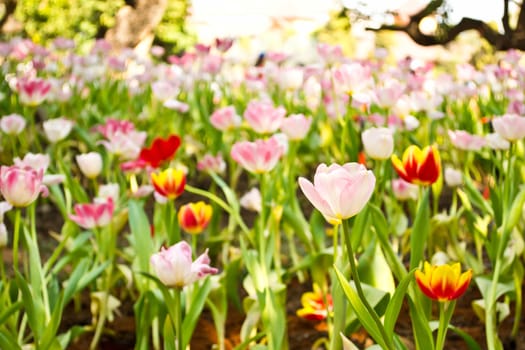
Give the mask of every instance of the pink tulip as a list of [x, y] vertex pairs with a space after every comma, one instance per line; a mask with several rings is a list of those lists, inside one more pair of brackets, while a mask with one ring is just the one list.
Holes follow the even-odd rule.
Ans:
[[47, 189], [43, 184], [43, 178], [44, 170], [42, 169], [36, 170], [29, 167], [25, 167], [23, 168], [15, 165], [13, 166], [1, 166], [0, 171], [0, 191], [7, 202], [15, 207], [25, 207], [29, 205], [37, 199], [38, 195], [42, 192], [44, 196], [47, 195]]
[[525, 137], [525, 118], [514, 114], [507, 114], [500, 117], [494, 118], [492, 121], [492, 125], [496, 133], [500, 135], [504, 139], [510, 141], [516, 141], [521, 139]]
[[482, 147], [486, 145], [486, 141], [484, 137], [476, 135], [474, 135], [462, 130], [455, 130], [457, 131], [448, 130], [449, 137], [453, 145], [459, 149], [463, 150], [472, 151], [479, 151]]
[[192, 284], [208, 275], [214, 274], [218, 273], [218, 269], [209, 266], [210, 261], [207, 250], [194, 261], [192, 261], [192, 250], [189, 244], [184, 241], [182, 241], [166, 249], [163, 247], [160, 252], [153, 254], [149, 260], [156, 274], [162, 283], [169, 287], [180, 288]]
[[50, 163], [50, 157], [48, 154], [36, 153], [38, 154], [28, 153], [21, 159], [17, 157], [13, 160], [15, 165], [21, 168], [26, 168], [28, 167], [38, 171], [38, 170], [42, 169], [44, 173], [46, 172], [48, 167]]
[[354, 61], [353, 63], [344, 64], [334, 69], [333, 76], [337, 89], [342, 92], [352, 95], [357, 92], [368, 90], [371, 85], [372, 85], [373, 81], [371, 74], [370, 68]]
[[263, 101], [251, 101], [248, 105], [244, 113], [244, 117], [248, 123], [255, 132], [263, 134], [268, 133], [272, 133], [279, 129], [286, 114], [285, 108], [281, 106], [275, 108], [271, 102]]
[[325, 61], [326, 64], [330, 65], [336, 62], [338, 62], [342, 60], [344, 56], [341, 46], [337, 45], [331, 46], [333, 45], [323, 43], [319, 43], [317, 46], [317, 51], [322, 60]]
[[221, 154], [214, 156], [210, 154], [206, 154], [197, 164], [197, 169], [201, 171], [210, 171], [218, 173], [222, 173], [224, 172], [226, 168], [226, 164], [223, 158], [222, 158]]
[[241, 118], [236, 112], [234, 106], [227, 106], [217, 110], [211, 115], [210, 120], [211, 124], [218, 130], [224, 131], [238, 127], [241, 123]]
[[117, 133], [122, 133], [126, 134], [131, 132], [135, 130], [135, 126], [132, 122], [125, 120], [121, 120], [109, 118], [104, 125], [99, 125], [95, 127], [95, 130], [102, 134], [105, 138], [110, 139]]
[[108, 140], [99, 141], [100, 144], [104, 145], [108, 152], [117, 156], [124, 160], [129, 160], [136, 159], [139, 155], [147, 136], [146, 132], [131, 131], [127, 133], [117, 132], [111, 136]]
[[3, 132], [9, 135], [17, 135], [23, 131], [26, 125], [26, 121], [21, 115], [15, 114], [12, 114], [4, 116], [0, 119], [0, 127]]
[[260, 139], [253, 142], [244, 141], [235, 143], [232, 148], [231, 153], [232, 158], [244, 168], [248, 171], [254, 173], [264, 173], [272, 170], [276, 165], [278, 161], [283, 154], [284, 151], [282, 146], [276, 138], [273, 137], [264, 141]]
[[36, 106], [42, 103], [47, 97], [51, 90], [51, 84], [47, 81], [40, 78], [24, 77], [19, 79], [16, 83], [16, 89], [19, 94], [20, 100], [21, 103], [32, 106]]
[[353, 216], [360, 212], [369, 200], [374, 189], [376, 180], [372, 171], [366, 169], [362, 164], [356, 163], [347, 163], [343, 165], [333, 164], [329, 166], [322, 164], [318, 166], [315, 174], [313, 183], [302, 177], [299, 178], [299, 184], [304, 194], [314, 207], [319, 210], [327, 221], [333, 225], [342, 223], [342, 220]]
[[306, 117], [302, 114], [293, 114], [283, 120], [280, 128], [283, 133], [291, 140], [301, 140], [305, 138], [311, 126], [312, 122], [312, 118]]
[[76, 204], [74, 207], [75, 215], [70, 214], [69, 218], [76, 223], [81, 227], [85, 229], [91, 229], [97, 227], [102, 227], [107, 226], [110, 222], [113, 215], [114, 209], [114, 204], [113, 200], [110, 196], [105, 202], [99, 203]]

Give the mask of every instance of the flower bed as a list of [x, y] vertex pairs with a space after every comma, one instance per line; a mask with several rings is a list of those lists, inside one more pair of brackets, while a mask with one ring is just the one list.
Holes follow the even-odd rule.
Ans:
[[[21, 38], [0, 45], [3, 57], [0, 90], [1, 169], [0, 240], [2, 259], [0, 294], [0, 349], [117, 348], [119, 339], [129, 349], [162, 349], [208, 348], [201, 335], [220, 349], [291, 349], [304, 348], [351, 349], [367, 346], [387, 349], [500, 348], [523, 341], [523, 238], [525, 109], [523, 91], [525, 76], [519, 52], [505, 52], [497, 64], [476, 68], [466, 63], [449, 72], [438, 65], [407, 58], [393, 65], [378, 57], [358, 61], [343, 56], [338, 47], [320, 44], [316, 64], [294, 66], [282, 52], [268, 52], [255, 64], [229, 53], [234, 41], [208, 46], [200, 44], [180, 57], [139, 57], [131, 50], [115, 52], [103, 41], [97, 41], [88, 53], [78, 53], [71, 42], [62, 39], [45, 48]], [[306, 335], [297, 341], [298, 330]]]

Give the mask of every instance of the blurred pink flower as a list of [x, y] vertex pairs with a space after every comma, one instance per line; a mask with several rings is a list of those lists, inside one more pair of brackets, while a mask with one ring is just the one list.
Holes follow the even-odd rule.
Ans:
[[248, 105], [244, 113], [244, 117], [248, 123], [255, 132], [263, 134], [268, 133], [272, 133], [279, 129], [286, 114], [285, 108], [281, 106], [275, 107], [271, 102], [265, 101], [256, 101], [252, 100]]
[[411, 199], [416, 200], [419, 195], [419, 186], [415, 184], [410, 183], [400, 178], [392, 180], [392, 190], [396, 199], [401, 200], [406, 200]]
[[0, 119], [0, 127], [3, 132], [9, 135], [17, 135], [23, 131], [26, 125], [26, 121], [21, 115], [17, 114], [12, 114], [4, 116]]
[[317, 210], [319, 210], [327, 221], [333, 225], [341, 223], [343, 219], [349, 218], [360, 212], [369, 200], [373, 192], [376, 180], [372, 171], [366, 169], [366, 167], [358, 163], [347, 163], [343, 165], [333, 164], [329, 166], [325, 164], [320, 164], [317, 168], [314, 178], [313, 184], [305, 178], [299, 177], [299, 186], [307, 198]]
[[15, 165], [13, 166], [1, 166], [0, 171], [0, 191], [7, 202], [15, 207], [25, 207], [29, 205], [37, 199], [38, 195], [42, 192], [45, 197], [47, 194], [47, 188], [42, 184], [44, 171], [43, 169], [38, 170], [28, 167], [23, 168]]
[[43, 172], [46, 172], [48, 167], [50, 163], [50, 156], [47, 154], [39, 153], [35, 154], [31, 153], [26, 153], [22, 159], [16, 156], [13, 160], [15, 165], [21, 168], [26, 168], [28, 167], [38, 171], [39, 170], [43, 170]]
[[209, 266], [210, 261], [207, 250], [194, 261], [192, 261], [192, 249], [190, 245], [184, 241], [182, 241], [166, 249], [162, 247], [160, 252], [153, 254], [150, 259], [151, 264], [160, 281], [169, 287], [180, 288], [192, 284], [208, 275], [214, 274], [218, 273], [218, 269]]
[[107, 226], [110, 222], [113, 216], [114, 208], [114, 204], [113, 200], [110, 196], [105, 202], [97, 203], [76, 204], [74, 207], [75, 215], [70, 214], [69, 218], [76, 223], [81, 227], [85, 229], [91, 229], [97, 227], [102, 227]]
[[342, 47], [338, 45], [333, 45], [322, 43], [317, 44], [317, 51], [322, 60], [328, 65], [341, 61], [344, 56], [343, 54]]
[[135, 130], [135, 126], [132, 122], [125, 120], [121, 120], [110, 118], [107, 119], [105, 124], [101, 125], [97, 125], [94, 129], [100, 133], [106, 138], [109, 139], [117, 133], [122, 133], [126, 134], [130, 132]]
[[482, 147], [486, 145], [486, 140], [481, 136], [471, 134], [463, 130], [448, 130], [448, 134], [451, 141], [453, 145], [459, 149], [463, 150], [472, 151], [479, 151]]
[[367, 90], [372, 86], [373, 81], [370, 68], [357, 62], [350, 63], [347, 63], [333, 69], [333, 76], [336, 87], [339, 91], [350, 95]]
[[513, 114], [506, 114], [502, 116], [497, 117], [492, 120], [492, 125], [496, 133], [500, 135], [504, 139], [510, 141], [516, 141], [521, 139], [525, 137], [525, 117], [520, 116]]
[[309, 131], [312, 123], [312, 117], [306, 117], [302, 114], [292, 114], [283, 120], [280, 128], [283, 133], [291, 140], [301, 140], [305, 138]]
[[393, 106], [396, 102], [399, 97], [401, 97], [405, 90], [405, 86], [395, 79], [389, 79], [379, 86], [375, 88], [374, 92], [376, 99], [377, 104], [381, 107], [385, 107], [387, 108]]
[[249, 172], [256, 173], [263, 173], [271, 171], [276, 166], [284, 151], [282, 146], [276, 138], [272, 137], [266, 140], [259, 139], [254, 142], [244, 141], [235, 143], [231, 150], [231, 155], [233, 159]]
[[241, 117], [237, 113], [233, 106], [228, 106], [219, 109], [214, 112], [213, 113], [210, 118], [210, 121], [213, 126], [219, 130], [224, 131], [238, 127], [241, 123]]
[[221, 52], [225, 52], [229, 50], [232, 46], [234, 42], [234, 39], [232, 38], [216, 38], [215, 41], [215, 47]]
[[51, 90], [51, 83], [46, 80], [40, 78], [30, 77], [21, 77], [16, 82], [16, 90], [19, 94], [20, 102], [25, 105], [36, 106], [44, 102], [46, 98], [49, 94]]
[[226, 168], [226, 164], [221, 154], [216, 154], [218, 155], [214, 156], [210, 154], [206, 154], [197, 164], [197, 169], [201, 171], [210, 171], [218, 173], [222, 173], [224, 172]]
[[157, 80], [151, 84], [151, 88], [153, 96], [157, 99], [163, 101], [171, 99], [175, 99], [178, 94], [179, 94], [180, 90], [178, 86], [171, 82], [166, 80]]
[[99, 141], [99, 143], [105, 146], [109, 153], [111, 153], [119, 157], [123, 160], [129, 160], [136, 159], [139, 155], [147, 136], [146, 132], [133, 131], [126, 133], [118, 132], [114, 134], [107, 140]]
[[213, 75], [215, 75], [219, 73], [222, 66], [223, 60], [221, 56], [211, 54], [204, 57], [203, 58], [201, 65], [202, 72], [207, 73]]

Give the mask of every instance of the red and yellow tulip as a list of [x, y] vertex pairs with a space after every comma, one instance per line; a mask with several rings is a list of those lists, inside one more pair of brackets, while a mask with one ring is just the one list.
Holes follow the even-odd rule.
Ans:
[[332, 296], [328, 293], [325, 297], [323, 294], [320, 287], [316, 284], [314, 284], [314, 291], [305, 293], [301, 296], [301, 301], [303, 308], [297, 310], [297, 315], [302, 318], [309, 320], [319, 321], [326, 319], [328, 313], [333, 311], [333, 307]]
[[425, 262], [423, 271], [419, 270], [415, 270], [415, 275], [416, 281], [421, 291], [430, 298], [442, 302], [450, 301], [456, 299], [462, 295], [467, 289], [472, 277], [472, 270], [461, 273], [460, 263], [456, 263], [452, 265], [448, 265], [448, 264], [436, 266]]
[[410, 183], [421, 185], [431, 185], [438, 180], [441, 173], [441, 162], [439, 153], [437, 147], [434, 145], [425, 147], [422, 151], [418, 146], [410, 145], [403, 154], [402, 161], [395, 153], [391, 158], [393, 167], [401, 178]]
[[180, 227], [185, 231], [191, 234], [199, 234], [206, 228], [210, 221], [212, 214], [212, 207], [209, 205], [201, 201], [194, 203], [190, 203], [182, 206], [179, 210], [178, 215], [178, 219]]
[[163, 196], [169, 199], [175, 199], [183, 193], [186, 181], [185, 175], [182, 170], [171, 168], [169, 168], [163, 171], [151, 174], [151, 181], [156, 191]]

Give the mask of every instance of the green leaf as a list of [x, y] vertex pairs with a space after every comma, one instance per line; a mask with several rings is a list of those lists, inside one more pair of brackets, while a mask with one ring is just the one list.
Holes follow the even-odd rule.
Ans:
[[475, 186], [471, 179], [467, 176], [465, 176], [464, 179], [466, 193], [467, 193], [470, 200], [477, 208], [482, 210], [485, 213], [491, 215], [489, 216], [494, 216], [494, 212], [488, 201], [484, 199], [480, 192]]
[[203, 285], [198, 286], [196, 296], [195, 294], [191, 300], [190, 308], [188, 312], [185, 316], [182, 325], [183, 334], [182, 335], [182, 344], [181, 349], [185, 349], [190, 340], [193, 333], [199, 317], [201, 314], [208, 295], [210, 291], [212, 286], [210, 277], [207, 277], [202, 284]]
[[6, 308], [0, 316], [0, 325], [2, 325], [6, 322], [8, 318], [16, 312], [22, 309], [24, 305], [22, 301], [17, 301], [17, 302], [10, 305]]
[[420, 200], [413, 226], [410, 235], [410, 269], [417, 267], [424, 258], [424, 252], [430, 230], [430, 219], [429, 196], [430, 191], [425, 187], [423, 196]]
[[407, 290], [413, 278], [414, 270], [407, 274], [404, 278], [399, 284], [396, 289], [387, 307], [384, 318], [384, 325], [386, 334], [390, 337], [394, 337], [394, 328], [400, 311], [403, 303], [403, 300], [407, 292]]
[[[474, 278], [474, 279], [484, 300], [488, 297], [490, 288], [491, 288], [492, 281], [489, 277], [485, 276], [478, 276]], [[513, 291], [514, 289], [513, 281], [511, 280], [505, 282], [498, 282], [496, 291], [496, 295], [494, 296], [494, 300], [496, 300], [503, 295]]]
[[521, 190], [515, 198], [510, 209], [509, 216], [508, 214], [506, 223], [504, 231], [510, 232], [519, 222], [522, 216], [523, 209], [525, 202], [525, 186], [522, 186]]
[[369, 210], [367, 205], [361, 212], [356, 215], [352, 228], [351, 241], [352, 239], [352, 247], [355, 247], [355, 249], [360, 246], [362, 238], [365, 233], [365, 231], [368, 227]]
[[36, 306], [34, 297], [31, 291], [27, 282], [17, 270], [15, 276], [18, 287], [22, 295], [22, 300], [24, 304], [27, 316], [28, 322], [34, 334], [34, 339], [39, 339], [43, 330], [43, 327], [45, 327], [45, 314], [42, 306]]
[[405, 267], [400, 260], [393, 250], [388, 236], [389, 234], [389, 227], [387, 222], [383, 214], [379, 208], [369, 203], [368, 206], [371, 212], [371, 221], [373, 224], [378, 238], [381, 246], [383, 250], [387, 261], [389, 266], [397, 280], [400, 281], [404, 279], [407, 274], [406, 268]]
[[359, 320], [362, 324], [365, 329], [378, 344], [385, 349], [388, 349], [387, 343], [384, 340], [378, 327], [371, 316], [369, 315], [368, 311], [353, 288], [350, 285], [344, 276], [338, 269], [335, 265], [334, 269], [336, 273], [338, 280], [342, 287], [351, 305]]
[[88, 267], [89, 263], [88, 259], [82, 259], [77, 265], [66, 282], [64, 292], [64, 300], [66, 304], [70, 301], [76, 291], [77, 285], [80, 279], [85, 273]]
[[7, 334], [4, 330], [0, 330], [0, 349], [19, 350], [21, 350], [21, 348], [16, 341], [16, 337], [14, 337], [9, 334]]
[[[150, 235], [150, 227], [148, 219], [141, 204], [135, 200], [130, 200], [128, 204], [129, 216], [129, 223], [132, 236], [132, 245], [136, 254], [136, 258], [135, 259], [141, 272], [149, 272], [150, 260], [151, 255], [155, 253], [155, 247], [152, 239]], [[146, 288], [140, 280], [137, 281], [139, 290], [143, 290]]]
[[63, 293], [54, 307], [50, 322], [47, 324], [42, 337], [39, 342], [40, 344], [39, 348], [42, 349], [56, 350], [61, 350], [60, 345], [56, 338], [57, 331], [61, 321], [64, 307], [63, 299]]
[[410, 318], [412, 322], [412, 326], [414, 333], [414, 337], [416, 345], [416, 349], [434, 349], [434, 341], [432, 336], [432, 332], [429, 326], [428, 320], [423, 311], [421, 307], [416, 306], [412, 300], [408, 298]]

